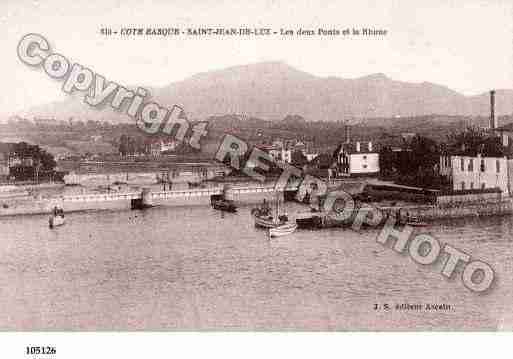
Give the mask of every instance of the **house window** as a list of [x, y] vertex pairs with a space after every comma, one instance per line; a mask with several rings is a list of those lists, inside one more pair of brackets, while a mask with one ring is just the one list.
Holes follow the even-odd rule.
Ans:
[[365, 154], [363, 157], [363, 160], [367, 160], [367, 156]]
[[484, 159], [481, 159], [481, 172], [485, 172], [485, 163]]
[[500, 161], [498, 160], [496, 160], [496, 172], [499, 173], [500, 173]]
[[482, 183], [481, 185], [481, 189], [485, 189], [486, 187], [485, 183]]
[[462, 157], [460, 161], [461, 163], [461, 170], [463, 173], [464, 169], [464, 160]]
[[468, 170], [469, 172], [473, 172], [473, 159], [470, 159], [469, 162], [468, 166]]
[[465, 183], [463, 180], [461, 183], [461, 189], [464, 190], [465, 190]]
[[473, 190], [474, 188], [474, 184], [472, 181], [470, 184], [470, 189]]

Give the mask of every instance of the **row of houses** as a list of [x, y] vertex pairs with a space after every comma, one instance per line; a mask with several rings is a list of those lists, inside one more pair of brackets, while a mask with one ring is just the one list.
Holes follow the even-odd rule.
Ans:
[[313, 150], [312, 145], [308, 146], [305, 142], [301, 141], [288, 141], [276, 140], [271, 144], [258, 144], [255, 146], [266, 152], [272, 157], [274, 161], [292, 163], [292, 154], [297, 151], [302, 153], [308, 161], [312, 161], [314, 159], [319, 155], [318, 151]]
[[[379, 160], [379, 153], [373, 146], [373, 142], [351, 142], [346, 140], [346, 142], [339, 145], [335, 152], [336, 154], [335, 163], [331, 164], [331, 169], [334, 170], [336, 176], [340, 177], [359, 176], [376, 176], [380, 173]], [[308, 146], [303, 141], [299, 141], [284, 143], [278, 140], [270, 144], [257, 144], [256, 146], [270, 155], [274, 161], [280, 162], [293, 163], [292, 154], [299, 151], [309, 163], [319, 156], [319, 151], [311, 149], [314, 146]]]

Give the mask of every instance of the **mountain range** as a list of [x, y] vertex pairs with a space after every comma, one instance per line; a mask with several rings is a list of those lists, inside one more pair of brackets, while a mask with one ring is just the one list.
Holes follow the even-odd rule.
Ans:
[[[414, 83], [396, 81], [383, 74], [375, 74], [353, 79], [346, 79], [334, 77], [319, 77], [296, 69], [282, 62], [263, 62], [196, 74], [182, 81], [172, 83], [164, 87], [150, 89], [154, 101], [160, 104], [171, 108], [174, 104], [182, 106], [191, 120], [203, 120], [211, 116], [233, 114], [272, 120], [281, 120], [290, 113], [300, 115], [309, 121], [359, 121], [366, 118], [385, 118], [418, 116], [434, 114], [444, 115], [479, 116], [488, 116], [490, 111], [489, 93], [472, 96], [465, 96], [445, 86], [428, 82]], [[98, 110], [83, 103], [80, 97], [72, 96], [63, 101], [35, 107], [16, 114], [24, 117], [53, 118], [60, 120], [72, 118], [84, 120], [108, 120], [113, 123], [130, 121], [129, 117], [108, 108]], [[496, 94], [496, 115], [504, 115], [513, 113], [513, 89], [497, 89]]]

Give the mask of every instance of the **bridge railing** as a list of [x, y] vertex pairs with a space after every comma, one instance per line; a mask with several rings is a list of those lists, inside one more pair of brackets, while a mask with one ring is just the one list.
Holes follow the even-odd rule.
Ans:
[[94, 194], [67, 195], [61, 197], [63, 201], [75, 202], [100, 201], [123, 200], [129, 200], [134, 199], [141, 198], [141, 192], [127, 192], [125, 193], [116, 193]]

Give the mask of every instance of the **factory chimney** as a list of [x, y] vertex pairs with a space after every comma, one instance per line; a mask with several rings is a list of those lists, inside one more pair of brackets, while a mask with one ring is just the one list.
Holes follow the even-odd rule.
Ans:
[[490, 129], [495, 129], [498, 127], [497, 122], [495, 115], [495, 90], [491, 90], [490, 93]]
[[349, 125], [346, 125], [345, 128], [345, 143], [350, 143], [350, 129]]

